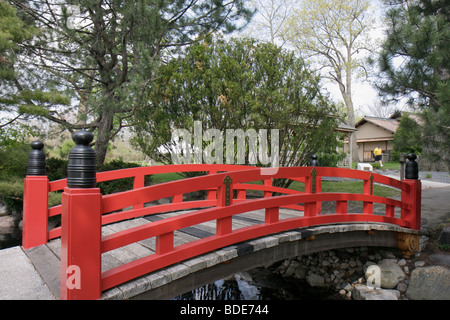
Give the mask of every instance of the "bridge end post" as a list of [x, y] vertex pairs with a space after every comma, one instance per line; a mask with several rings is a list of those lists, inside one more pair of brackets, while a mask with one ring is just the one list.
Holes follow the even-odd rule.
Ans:
[[88, 300], [99, 299], [101, 295], [101, 208], [102, 195], [99, 188], [96, 188], [96, 176], [95, 153], [88, 145], [93, 139], [92, 133], [85, 131], [78, 131], [73, 136], [76, 145], [69, 154], [68, 175], [68, 185], [62, 194], [61, 233], [61, 269], [60, 298], [64, 300]]
[[27, 249], [45, 244], [48, 240], [48, 198], [49, 182], [46, 173], [46, 167], [45, 154], [42, 150], [45, 145], [40, 141], [35, 141], [31, 143], [32, 150], [29, 152], [28, 159], [27, 175], [24, 181], [23, 217], [22, 244], [23, 248]]
[[410, 206], [410, 209], [402, 208], [401, 218], [410, 224], [411, 229], [420, 230], [421, 228], [421, 182], [418, 178], [418, 165], [416, 161], [417, 156], [411, 152], [407, 157], [409, 161], [406, 165], [405, 174], [405, 178], [402, 182], [410, 187], [402, 190], [401, 200]]

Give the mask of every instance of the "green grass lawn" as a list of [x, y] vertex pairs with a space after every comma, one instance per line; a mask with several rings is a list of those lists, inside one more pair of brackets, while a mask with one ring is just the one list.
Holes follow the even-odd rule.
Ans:
[[[322, 181], [322, 192], [327, 192], [334, 193], [338, 192], [347, 193], [356, 193], [363, 194], [363, 181], [344, 181], [346, 180], [337, 182], [331, 181]], [[378, 196], [387, 197], [392, 197], [401, 194], [399, 190], [388, 187], [374, 183], [374, 195]], [[291, 185], [290, 188], [295, 190], [304, 191], [304, 184], [299, 182], [294, 181]]]
[[151, 180], [151, 184], [157, 184], [162, 183], [179, 180], [184, 178], [181, 174], [177, 173], [164, 173], [162, 174], [156, 174], [152, 175]]
[[[383, 162], [383, 166], [381, 169], [378, 162], [370, 162], [370, 164], [375, 168], [373, 169], [377, 169], [388, 170], [386, 169], [395, 170], [399, 170], [400, 166], [400, 163], [398, 162]], [[357, 163], [353, 163], [352, 166], [353, 170], [357, 168]]]

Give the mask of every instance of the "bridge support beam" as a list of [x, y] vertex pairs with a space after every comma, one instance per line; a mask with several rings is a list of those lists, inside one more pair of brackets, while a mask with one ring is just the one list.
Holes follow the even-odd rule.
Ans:
[[403, 257], [408, 259], [412, 256], [418, 251], [419, 247], [419, 235], [417, 234], [402, 233], [398, 232], [395, 236], [397, 240], [397, 245], [398, 247], [402, 252]]

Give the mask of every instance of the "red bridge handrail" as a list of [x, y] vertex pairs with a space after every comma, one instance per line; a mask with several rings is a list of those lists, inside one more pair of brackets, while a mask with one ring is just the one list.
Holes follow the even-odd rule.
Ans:
[[[65, 187], [67, 182], [60, 180], [48, 183], [44, 193], [64, 189], [61, 209], [50, 208], [45, 213], [45, 218], [62, 213], [62, 226], [46, 233], [47, 239], [62, 235], [61, 259], [62, 277], [61, 297], [65, 299], [84, 298], [99, 298], [102, 291], [147, 273], [183, 260], [242, 241], [291, 229], [332, 223], [361, 222], [388, 223], [416, 230], [420, 230], [420, 180], [409, 180], [399, 181], [379, 174], [351, 169], [320, 167], [291, 167], [274, 170], [245, 166], [196, 164], [135, 168], [97, 173], [97, 182], [134, 177], [133, 190], [101, 196], [99, 189], [72, 189]], [[155, 253], [101, 273], [101, 254], [151, 237], [156, 239]], [[102, 224], [169, 211], [182, 210], [200, 208], [196, 211], [186, 213], [101, 237]], [[180, 229], [215, 220], [217, 234], [174, 247], [174, 232]], [[322, 177], [339, 177], [363, 180], [363, 194], [347, 193], [323, 193], [321, 189]], [[148, 186], [144, 186], [144, 175], [173, 172], [184, 172], [203, 171], [206, 175]], [[259, 209], [265, 209], [264, 223], [233, 230], [232, 216]], [[83, 290], [68, 288], [64, 279], [66, 268], [72, 266], [74, 260], [83, 265]], [[401, 190], [401, 201], [373, 195], [375, 182]], [[304, 192], [272, 186], [272, 179], [284, 178], [304, 182], [305, 186]], [[183, 201], [182, 194], [206, 189], [207, 195], [205, 200]], [[322, 201], [336, 201], [336, 214], [321, 214], [320, 208]], [[363, 213], [353, 214], [347, 211], [347, 201], [363, 201]], [[279, 208], [298, 209], [299, 216], [288, 219], [279, 219]], [[33, 177], [26, 183], [25, 199], [30, 194], [34, 181], [44, 187], [45, 179]], [[263, 198], [248, 200], [245, 192], [250, 189], [263, 191]], [[143, 206], [148, 202], [172, 196], [172, 203], [153, 206]], [[373, 214], [373, 203], [385, 204], [385, 215]], [[401, 208], [400, 217], [396, 217], [395, 208]], [[248, 183], [263, 180], [263, 185]], [[237, 196], [233, 199], [233, 190], [237, 190]]]
[[[225, 206], [219, 206], [188, 213], [119, 232], [103, 238], [101, 249], [102, 253], [155, 236], [158, 244], [154, 254], [107, 271], [102, 274], [102, 291], [144, 274], [183, 260], [229, 245], [246, 240], [295, 228], [331, 223], [353, 222], [357, 221], [389, 223], [409, 228], [414, 227], [414, 221], [408, 213], [412, 208], [411, 204], [400, 201], [368, 194], [324, 193], [312, 194], [302, 194], [284, 195], [261, 199], [247, 200]], [[190, 192], [209, 187], [221, 187], [225, 177], [229, 177], [238, 186], [242, 183], [262, 179], [261, 170], [257, 169], [246, 170], [192, 178], [115, 194], [103, 196], [103, 213], [149, 199], [156, 199], [164, 195], [176, 195], [180, 189]], [[218, 229], [220, 221], [230, 218], [234, 215], [259, 209], [266, 209], [266, 222], [261, 224], [236, 230], [232, 230], [230, 225], [216, 235], [173, 248], [173, 234], [177, 230], [205, 222], [217, 220]], [[408, 183], [395, 180], [384, 176], [352, 170], [331, 168], [314, 168], [317, 176], [325, 175], [358, 178], [371, 183], [377, 182], [400, 188], [407, 193], [412, 188]], [[363, 214], [348, 214], [342, 203], [347, 201], [362, 201], [366, 203], [381, 203], [386, 205], [386, 216], [373, 215], [372, 206], [365, 206]], [[277, 216], [280, 207], [297, 204], [305, 203], [305, 215], [280, 221]], [[308, 167], [300, 168], [281, 168], [270, 178], [310, 177], [312, 169]], [[317, 211], [317, 203], [323, 201], [338, 201], [341, 212], [329, 215], [320, 215]], [[394, 207], [402, 208], [402, 218], [394, 218]]]
[[[24, 228], [25, 235], [24, 239], [33, 238], [28, 234], [38, 232], [47, 234], [40, 236], [38, 241], [33, 241], [23, 242], [24, 248], [29, 248], [46, 243], [47, 241], [61, 236], [61, 227], [56, 227], [47, 231], [47, 218], [61, 215], [62, 206], [58, 205], [48, 208], [48, 193], [51, 192], [63, 191], [67, 184], [67, 179], [62, 179], [49, 182], [42, 176], [40, 187], [29, 187], [34, 190], [28, 194], [25, 193], [24, 208], [24, 216], [27, 208], [32, 211], [34, 215], [47, 216], [40, 220], [40, 226], [33, 222], [33, 228]], [[96, 173], [97, 182], [103, 182], [129, 178], [134, 178], [133, 185], [133, 190], [144, 186], [145, 176], [151, 175], [168, 173], [199, 172], [215, 173], [219, 171], [226, 171], [247, 170], [255, 167], [240, 165], [212, 164], [184, 164], [180, 165], [172, 165], [130, 168], [110, 171], [100, 172]], [[210, 200], [200, 202], [196, 202], [192, 201], [175, 204], [161, 205], [147, 210], [151, 213], [156, 213], [175, 210], [189, 209], [204, 206], [214, 205]], [[132, 212], [113, 214], [103, 218], [103, 224], [113, 223], [126, 219], [137, 217], [142, 215], [138, 211]], [[27, 177], [24, 184], [34, 182], [35, 177]], [[143, 203], [135, 205], [135, 209], [143, 208]], [[268, 192], [269, 185], [262, 188]], [[45, 202], [45, 204], [39, 205], [33, 204]], [[36, 194], [36, 189], [40, 190], [39, 194]], [[256, 186], [255, 189], [262, 190]], [[43, 212], [37, 213], [38, 210]], [[46, 231], [38, 231], [40, 229]], [[48, 182], [41, 182], [45, 180]]]
[[273, 208], [277, 209], [281, 206], [301, 202], [334, 201], [368, 201], [383, 203], [393, 206], [403, 207], [401, 202], [380, 197], [355, 194], [343, 194], [329, 193], [327, 194], [315, 194], [289, 195], [263, 199], [250, 200], [226, 207], [220, 207], [210, 208], [173, 217], [136, 227], [104, 237], [101, 246], [102, 253], [139, 241], [152, 237], [160, 238], [172, 243], [168, 246], [172, 248], [166, 252], [162, 250], [158, 253], [133, 261], [102, 273], [102, 280], [101, 289], [106, 290], [127, 281], [167, 266], [220, 248], [251, 239], [292, 229], [334, 223], [353, 222], [358, 221], [388, 223], [409, 227], [410, 223], [401, 223], [400, 219], [389, 216], [381, 216], [369, 214], [360, 214], [356, 215], [344, 213], [318, 216], [314, 215], [310, 216], [278, 220], [278, 217], [272, 218], [273, 221], [264, 223], [239, 229], [220, 235], [212, 236], [173, 248], [173, 233], [177, 230], [204, 222], [222, 219], [241, 213], [261, 209]]

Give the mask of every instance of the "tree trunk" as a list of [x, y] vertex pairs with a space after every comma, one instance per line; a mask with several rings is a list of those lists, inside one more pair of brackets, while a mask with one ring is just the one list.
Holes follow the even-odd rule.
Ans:
[[[348, 120], [347, 124], [353, 127], [355, 127], [355, 120], [353, 104], [351, 97], [351, 94], [348, 92], [342, 92], [343, 95], [346, 106], [347, 106]], [[351, 149], [353, 150], [352, 155], [352, 162], [358, 162], [360, 161], [357, 147], [356, 135], [356, 131], [351, 134], [351, 138], [349, 142], [350, 143], [352, 144]]]
[[102, 116], [101, 120], [98, 127], [98, 132], [97, 139], [95, 144], [96, 160], [97, 165], [100, 165], [104, 163], [106, 156], [107, 150], [111, 136], [111, 132], [113, 128], [113, 123], [114, 113], [108, 110], [104, 110]]
[[[349, 47], [347, 51], [347, 58], [348, 60], [346, 70], [345, 69], [346, 74], [345, 77], [346, 83], [345, 87], [341, 82], [339, 86], [345, 103], [347, 108], [348, 120], [347, 124], [355, 128], [355, 121], [354, 108], [351, 93], [352, 80], [352, 76], [351, 61], [352, 61], [351, 54], [351, 47]], [[353, 150], [352, 155], [352, 162], [360, 162], [357, 146], [356, 136], [356, 132], [352, 132], [349, 143], [351, 143], [351, 149]]]

